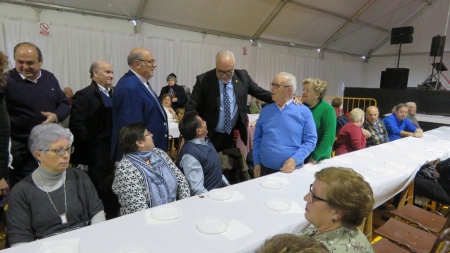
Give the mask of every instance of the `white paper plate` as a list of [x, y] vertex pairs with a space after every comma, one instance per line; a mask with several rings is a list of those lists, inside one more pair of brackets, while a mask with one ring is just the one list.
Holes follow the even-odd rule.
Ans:
[[281, 182], [273, 180], [265, 180], [260, 183], [260, 186], [266, 189], [275, 190], [283, 188], [283, 184]]
[[215, 189], [213, 190], [208, 192], [207, 196], [212, 199], [215, 200], [219, 201], [223, 201], [231, 199], [233, 197], [233, 193], [234, 192], [223, 189]]
[[374, 166], [370, 166], [372, 167], [368, 167], [367, 170], [374, 173], [381, 174], [386, 174], [390, 171], [388, 169], [380, 167]]
[[265, 202], [264, 203], [267, 208], [273, 211], [278, 212], [285, 212], [290, 210], [291, 208], [291, 203], [283, 200], [279, 200], [273, 199], [274, 200], [269, 200]]
[[228, 225], [226, 221], [222, 219], [218, 218], [205, 218], [201, 220], [196, 224], [196, 228], [200, 231], [199, 232], [210, 235], [214, 235], [223, 233], [228, 229]]
[[53, 245], [55, 246], [47, 247], [42, 248], [44, 249], [39, 250], [39, 253], [78, 253], [79, 251], [77, 247], [66, 245]]
[[118, 253], [148, 253], [148, 251], [142, 248], [132, 247], [130, 248], [128, 248], [120, 250]]
[[161, 221], [165, 221], [174, 220], [178, 218], [182, 215], [182, 210], [177, 207], [173, 205], [168, 205], [170, 206], [164, 206], [158, 207], [152, 210], [150, 214], [153, 219]]

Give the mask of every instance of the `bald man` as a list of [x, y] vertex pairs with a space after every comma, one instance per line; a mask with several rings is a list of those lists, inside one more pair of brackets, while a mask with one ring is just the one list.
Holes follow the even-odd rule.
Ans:
[[389, 142], [388, 133], [382, 121], [379, 117], [379, 109], [375, 106], [370, 106], [366, 108], [365, 116], [365, 120], [362, 127], [367, 139], [366, 144], [367, 147]]
[[114, 76], [113, 68], [107, 61], [97, 61], [92, 63], [89, 70], [92, 81], [90, 85], [74, 94], [70, 117], [69, 127], [74, 136], [73, 146], [76, 148], [71, 158], [71, 163], [76, 164], [88, 165], [88, 174], [97, 188], [107, 177], [113, 173], [113, 162], [110, 158], [112, 125], [112, 91], [111, 87]]
[[157, 66], [152, 52], [145, 48], [133, 48], [127, 58], [127, 61], [130, 69], [117, 83], [113, 96], [113, 117], [112, 148], [112, 156], [115, 161], [119, 161], [122, 157], [122, 152], [119, 147], [118, 142], [120, 129], [132, 123], [140, 122], [144, 122], [148, 131], [152, 133], [155, 146], [156, 147], [165, 151], [168, 147], [168, 131], [167, 116], [155, 92], [151, 86], [149, 81], [154, 76], [154, 71]]
[[14, 170], [11, 171], [13, 183], [16, 183], [25, 177], [37, 168], [37, 164], [33, 155], [29, 152], [27, 143], [30, 132], [33, 127], [39, 124], [61, 122], [69, 116], [70, 110], [70, 105], [56, 78], [52, 73], [41, 68], [43, 63], [43, 59], [41, 51], [36, 45], [28, 42], [23, 42], [18, 44], [14, 48], [14, 52], [15, 68], [7, 72], [8, 77], [8, 82], [6, 88], [6, 103], [10, 119], [11, 131], [11, 152], [13, 156], [13, 164]]
[[[191, 97], [186, 106], [186, 111], [194, 111], [208, 123], [208, 136], [218, 152], [233, 146], [233, 129], [239, 129], [242, 140], [247, 143], [247, 95], [249, 94], [267, 103], [272, 103], [272, 96], [270, 92], [259, 87], [251, 78], [246, 70], [241, 70], [235, 69], [235, 59], [234, 54], [230, 51], [220, 51], [216, 57], [216, 68], [197, 76]], [[228, 108], [229, 105], [229, 119], [226, 118]], [[228, 100], [228, 106], [225, 105]]]

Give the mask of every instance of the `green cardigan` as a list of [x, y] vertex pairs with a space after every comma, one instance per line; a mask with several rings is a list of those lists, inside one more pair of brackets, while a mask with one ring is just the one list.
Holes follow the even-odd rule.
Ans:
[[335, 140], [336, 132], [336, 117], [334, 109], [331, 105], [321, 99], [318, 104], [311, 109], [316, 126], [318, 139], [315, 149], [310, 156], [314, 161], [320, 161], [331, 157], [332, 149]]

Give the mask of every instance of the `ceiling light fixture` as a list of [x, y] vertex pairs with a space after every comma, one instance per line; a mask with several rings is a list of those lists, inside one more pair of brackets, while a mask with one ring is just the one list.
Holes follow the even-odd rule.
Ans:
[[133, 26], [137, 26], [137, 22], [136, 19], [134, 19], [130, 20], [130, 21]]

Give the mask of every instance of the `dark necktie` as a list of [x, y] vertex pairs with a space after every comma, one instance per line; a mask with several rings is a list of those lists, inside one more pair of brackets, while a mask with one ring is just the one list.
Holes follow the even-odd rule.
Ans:
[[232, 128], [231, 123], [231, 114], [230, 103], [230, 99], [226, 89], [227, 85], [227, 83], [224, 83], [223, 93], [224, 103], [224, 109], [225, 119], [224, 123], [225, 127], [225, 132], [229, 134], [230, 133]]
[[165, 115], [166, 115], [163, 108], [162, 109], [161, 103], [160, 103], [158, 98], [157, 98], [156, 94], [149, 83], [148, 81], [147, 83], [146, 83], [149, 89], [151, 94], [156, 101], [157, 104], [160, 111], [164, 116], [165, 120], [167, 120]]

